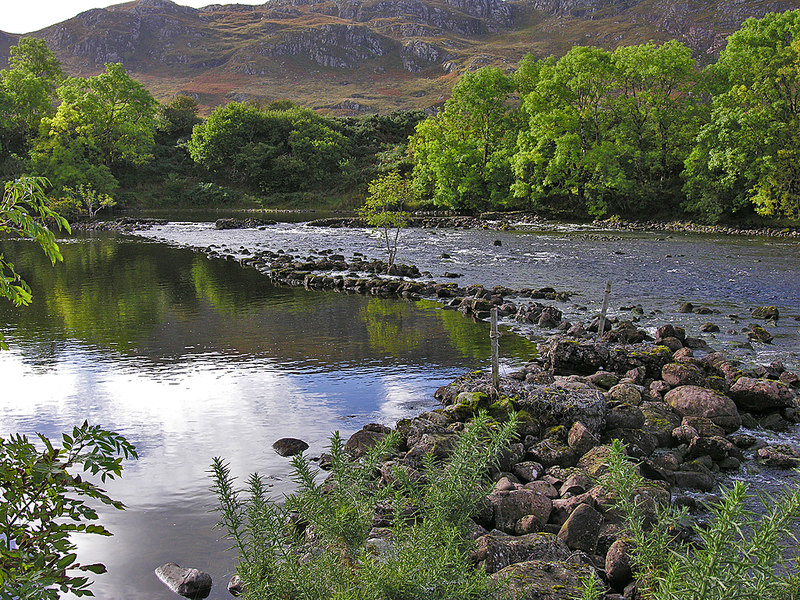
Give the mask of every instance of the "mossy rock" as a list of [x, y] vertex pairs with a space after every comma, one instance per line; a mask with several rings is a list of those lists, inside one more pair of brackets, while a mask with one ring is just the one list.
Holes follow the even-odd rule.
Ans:
[[504, 397], [490, 405], [488, 412], [490, 416], [500, 421], [504, 421], [508, 419], [509, 416], [515, 409], [514, 405], [510, 399], [506, 397]]
[[489, 409], [491, 405], [488, 395], [482, 392], [460, 392], [456, 398], [456, 403], [463, 405], [475, 412], [484, 409]]

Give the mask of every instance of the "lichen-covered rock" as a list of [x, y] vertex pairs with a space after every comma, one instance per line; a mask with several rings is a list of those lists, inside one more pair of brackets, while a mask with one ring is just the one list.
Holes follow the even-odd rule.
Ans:
[[640, 429], [630, 428], [619, 428], [606, 431], [606, 437], [610, 440], [619, 439], [627, 446], [628, 454], [633, 457], [639, 459], [647, 457], [651, 455], [658, 445], [658, 438], [654, 435]]
[[475, 555], [479, 562], [483, 562], [484, 570], [489, 574], [497, 572], [510, 565], [531, 560], [550, 561], [558, 561], [567, 559], [571, 550], [553, 534], [537, 532], [520, 536], [506, 536], [486, 535], [477, 539]]
[[729, 395], [739, 409], [750, 412], [765, 412], [773, 409], [794, 407], [795, 395], [792, 389], [784, 383], [779, 381], [746, 377], [741, 377], [731, 386]]
[[366, 425], [360, 430], [351, 435], [345, 444], [345, 449], [351, 456], [356, 459], [366, 455], [370, 448], [386, 437], [391, 431], [389, 428], [375, 423]]
[[655, 436], [657, 441], [657, 445], [662, 447], [669, 446], [671, 443], [673, 429], [679, 425], [682, 419], [667, 405], [660, 402], [646, 402], [641, 405], [640, 409], [645, 418], [645, 422], [642, 429]]
[[576, 421], [570, 429], [568, 436], [568, 444], [575, 452], [577, 456], [581, 456], [593, 448], [600, 444], [600, 440], [579, 421]]
[[529, 561], [510, 565], [491, 576], [493, 592], [492, 598], [512, 600], [570, 600], [581, 597], [585, 580], [598, 577], [595, 570], [588, 565], [563, 562]]
[[611, 451], [610, 447], [606, 445], [602, 445], [594, 448], [587, 452], [578, 460], [577, 467], [591, 477], [598, 478], [605, 474], [608, 470], [608, 465], [611, 455]]
[[493, 513], [494, 528], [514, 534], [516, 522], [524, 516], [533, 515], [542, 525], [548, 522], [552, 508], [552, 500], [545, 495], [535, 490], [522, 488], [517, 490], [499, 491], [494, 491], [488, 497]]
[[607, 397], [610, 402], [614, 402], [636, 406], [640, 404], [642, 400], [642, 394], [635, 384], [624, 383], [620, 383], [609, 389], [607, 393]]
[[697, 366], [683, 362], [674, 362], [665, 365], [662, 369], [662, 379], [671, 386], [676, 387], [684, 385], [706, 386], [706, 378]]
[[631, 429], [640, 428], [645, 424], [645, 418], [643, 412], [636, 406], [625, 404], [613, 407], [606, 416], [606, 425], [607, 429], [615, 429], [620, 428]]
[[741, 426], [741, 418], [733, 401], [722, 393], [697, 386], [686, 385], [675, 388], [665, 395], [665, 400], [680, 416], [699, 416], [708, 418], [728, 432], [733, 432]]
[[533, 461], [526, 461], [515, 464], [512, 468], [512, 472], [522, 481], [526, 483], [538, 479], [544, 472], [544, 466], [540, 463]]
[[750, 315], [754, 318], [768, 320], [778, 320], [780, 315], [777, 307], [773, 306], [762, 306], [754, 309]]
[[554, 338], [540, 351], [549, 369], [556, 373], [572, 373], [593, 374], [608, 363], [609, 353], [606, 345], [590, 341], [580, 341], [562, 338]]
[[560, 442], [554, 438], [548, 438], [536, 444], [528, 449], [529, 455], [536, 461], [542, 464], [545, 468], [556, 465], [564, 467], [569, 467], [574, 466], [578, 458], [574, 449]]
[[794, 449], [786, 445], [769, 445], [759, 449], [757, 453], [759, 460], [768, 466], [780, 468], [796, 468], [800, 463], [799, 453]]

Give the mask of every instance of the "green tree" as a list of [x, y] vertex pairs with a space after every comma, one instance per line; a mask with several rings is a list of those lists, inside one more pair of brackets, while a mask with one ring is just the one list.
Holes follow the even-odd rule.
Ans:
[[[10, 233], [33, 241], [39, 245], [52, 264], [63, 259], [53, 233], [47, 226], [48, 221], [54, 222], [58, 228], [70, 231], [69, 225], [65, 219], [50, 209], [44, 189], [49, 183], [45, 178], [25, 178], [5, 183], [0, 210], [0, 233]], [[16, 306], [28, 305], [32, 298], [30, 288], [16, 271], [14, 265], [0, 252], [0, 296], [9, 300]], [[7, 349], [2, 333], [0, 333], [0, 348]]]
[[515, 196], [530, 199], [535, 206], [560, 198], [571, 210], [588, 208], [590, 213], [603, 214], [612, 195], [630, 191], [632, 184], [625, 172], [624, 160], [617, 148], [613, 130], [616, 120], [607, 103], [616, 91], [616, 71], [611, 53], [595, 47], [575, 47], [554, 64], [542, 64], [534, 89], [524, 97], [522, 108], [526, 123], [519, 135], [517, 152], [512, 160], [516, 178], [513, 188]]
[[17, 45], [10, 48], [9, 69], [0, 71], [0, 161], [5, 162], [15, 155], [18, 162], [26, 159], [33, 140], [38, 132], [40, 123], [43, 118], [52, 116], [55, 111], [54, 104], [57, 88], [63, 80], [64, 75], [59, 62], [43, 41], [35, 38], [21, 38]]
[[509, 159], [516, 139], [518, 110], [510, 102], [514, 87], [512, 80], [497, 68], [485, 67], [473, 73], [464, 73], [454, 87], [452, 96], [446, 103], [443, 111], [419, 124], [409, 146], [415, 165], [413, 173], [414, 183], [420, 195], [431, 198], [435, 205], [458, 209], [481, 209], [505, 204], [509, 198], [509, 187], [513, 179]]
[[618, 92], [610, 103], [618, 118], [614, 139], [619, 153], [627, 158], [625, 167], [630, 180], [634, 182], [634, 192], [618, 196], [609, 208], [617, 214], [643, 214], [667, 207], [677, 210], [680, 197], [681, 173], [699, 126], [698, 121], [701, 115], [698, 96], [692, 93], [697, 79], [698, 71], [690, 49], [681, 43], [673, 40], [658, 46], [652, 43], [634, 46], [622, 46], [613, 52]]
[[687, 208], [713, 222], [753, 206], [764, 214], [781, 214], [800, 217], [800, 189], [797, 164], [800, 160], [797, 131], [800, 126], [800, 75], [797, 40], [800, 36], [800, 10], [746, 20], [741, 29], [730, 36], [726, 47], [713, 69], [713, 75], [722, 82], [722, 90], [713, 97], [710, 119], [700, 130], [695, 147], [686, 161]]
[[155, 127], [157, 132], [172, 140], [187, 139], [191, 136], [194, 125], [198, 124], [201, 120], [198, 115], [199, 109], [196, 99], [188, 95], [178, 94], [169, 103], [160, 105], [155, 117]]
[[64, 193], [76, 202], [82, 212], [84, 210], [89, 219], [93, 219], [100, 210], [112, 207], [116, 205], [115, 201], [110, 195], [97, 191], [89, 184], [79, 184], [73, 188], [69, 187], [64, 188]]
[[331, 121], [307, 109], [292, 106], [284, 110], [263, 109], [251, 104], [233, 102], [215, 109], [205, 121], [195, 126], [188, 147], [193, 160], [215, 174], [262, 192], [288, 192], [311, 189], [320, 186], [340, 170], [340, 163], [347, 155], [347, 140], [341, 133], [335, 130]]
[[387, 262], [390, 267], [394, 264], [397, 253], [400, 230], [407, 224], [407, 213], [402, 210], [404, 205], [412, 196], [412, 187], [410, 181], [402, 177], [395, 171], [378, 177], [369, 184], [369, 193], [364, 205], [359, 210], [359, 215], [365, 222], [377, 232], [387, 253]]
[[117, 186], [116, 172], [145, 163], [151, 156], [154, 133], [154, 119], [157, 103], [143, 86], [128, 75], [122, 65], [109, 63], [102, 74], [88, 78], [70, 78], [57, 90], [61, 102], [54, 117], [43, 119], [39, 138], [33, 152], [34, 167], [40, 173], [48, 176], [59, 187], [87, 184], [104, 193], [112, 193]]

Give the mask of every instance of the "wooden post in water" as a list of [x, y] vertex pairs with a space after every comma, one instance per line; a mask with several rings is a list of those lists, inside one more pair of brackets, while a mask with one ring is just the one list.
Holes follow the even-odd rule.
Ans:
[[605, 329], [606, 316], [608, 305], [609, 296], [611, 291], [611, 281], [607, 281], [600, 314], [600, 321], [598, 327], [598, 339], [602, 337]]
[[499, 391], [499, 339], [500, 335], [498, 329], [498, 311], [496, 307], [491, 308], [491, 329], [490, 333], [492, 356], [492, 384], [494, 389]]

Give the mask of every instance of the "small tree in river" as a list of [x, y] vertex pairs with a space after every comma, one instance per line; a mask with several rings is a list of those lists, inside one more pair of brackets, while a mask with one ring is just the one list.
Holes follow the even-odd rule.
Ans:
[[116, 202], [111, 196], [105, 193], [99, 192], [90, 184], [80, 184], [76, 186], [64, 188], [64, 192], [75, 201], [75, 203], [81, 211], [85, 211], [92, 220], [101, 209], [115, 206]]
[[381, 245], [385, 247], [387, 254], [387, 262], [389, 266], [393, 265], [397, 254], [397, 248], [400, 230], [407, 225], [407, 213], [402, 209], [406, 200], [410, 199], [412, 195], [411, 181], [401, 177], [397, 171], [392, 171], [373, 180], [369, 185], [369, 194], [364, 204], [358, 211], [361, 218], [380, 235]]

